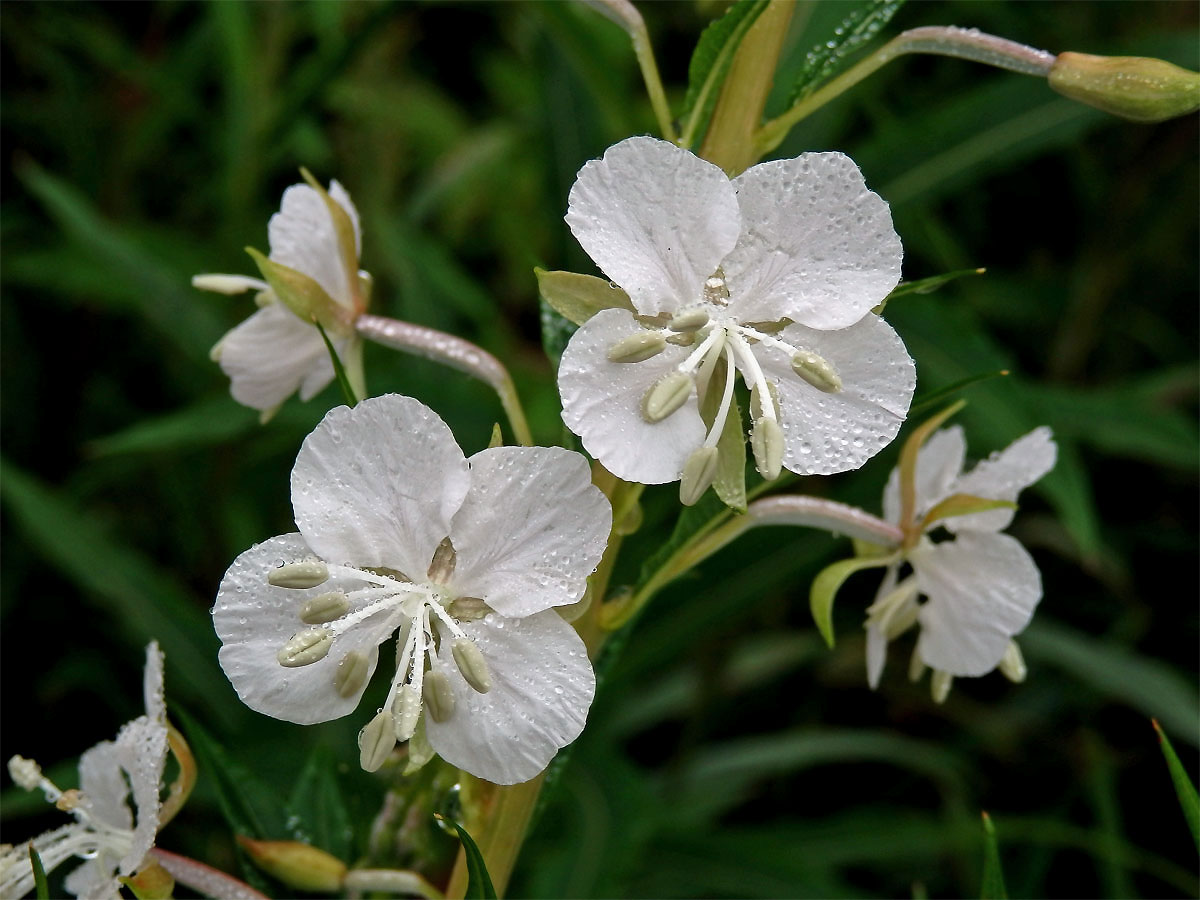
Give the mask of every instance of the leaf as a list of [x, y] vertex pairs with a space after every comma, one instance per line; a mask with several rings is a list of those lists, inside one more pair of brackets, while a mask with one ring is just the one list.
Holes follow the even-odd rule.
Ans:
[[92, 440], [85, 446], [93, 456], [110, 456], [142, 452], [152, 453], [207, 446], [223, 442], [255, 429], [258, 421], [257, 415], [234, 401], [227, 390], [218, 396], [210, 397], [158, 417], [146, 418], [123, 430]]
[[969, 275], [982, 275], [987, 271], [983, 267], [958, 270], [910, 282], [902, 282], [876, 307], [871, 311], [877, 315], [882, 314], [888, 303], [895, 298], [909, 294], [931, 294], [947, 283]]
[[1002, 872], [995, 829], [990, 817], [987, 812], [981, 812], [984, 835], [984, 862], [981, 893], [982, 900], [1007, 900], [1007, 893]]
[[940, 405], [957, 393], [977, 383], [995, 378], [1008, 376], [1010, 372], [1006, 368], [995, 371], [969, 376], [919, 399], [913, 402], [909, 410], [909, 418], [913, 418], [918, 414], [923, 414], [932, 407]]
[[891, 19], [903, 4], [905, 0], [869, 0], [844, 19], [828, 40], [817, 44], [808, 52], [804, 65], [798, 74], [787, 103], [789, 108], [807, 96], [836, 73], [845, 58], [859, 49], [874, 37]]
[[456, 830], [461, 841], [468, 868], [468, 882], [464, 898], [474, 898], [474, 900], [496, 900], [497, 895], [493, 886], [481, 853], [474, 840], [462, 825], [456, 821], [449, 819], [448, 821]]
[[832, 609], [837, 592], [850, 575], [863, 569], [888, 565], [896, 558], [895, 553], [885, 557], [857, 557], [839, 561], [828, 566], [819, 573], [814, 580], [810, 589], [810, 609], [816, 626], [829, 647], [833, 647], [835, 642], [832, 620]]
[[1164, 757], [1182, 810], [1198, 850], [1200, 850], [1200, 799], [1194, 786], [1169, 740], [1156, 720], [1152, 719], [1151, 723], [1158, 737], [1160, 748]]
[[287, 805], [289, 831], [292, 838], [325, 850], [344, 861], [351, 858], [353, 831], [351, 821], [337, 778], [337, 762], [326, 747], [319, 746], [314, 748], [294, 788]]
[[346, 371], [338, 354], [327, 334], [325, 329], [318, 320], [314, 320], [314, 324], [320, 335], [330, 357], [336, 378], [347, 406], [353, 407], [357, 404], [358, 400], [347, 376]]
[[35, 849], [32, 840], [28, 845], [28, 851], [35, 882], [36, 894], [37, 900], [49, 900], [50, 895], [45, 871], [39, 855]]
[[738, 0], [721, 18], [711, 22], [700, 36], [689, 63], [689, 83], [684, 102], [681, 119], [685, 122], [679, 144], [685, 147], [693, 146], [704, 134], [721, 86], [727, 74], [735, 53], [747, 31], [767, 6], [767, 0]]
[[632, 313], [636, 312], [629, 297], [624, 290], [602, 278], [565, 271], [549, 271], [535, 267], [535, 272], [541, 297], [559, 314], [576, 325], [581, 325], [601, 310], [615, 308], [626, 309]]
[[560, 314], [543, 298], [539, 296], [540, 322], [543, 348], [553, 365], [557, 367], [567, 344], [577, 328], [572, 322]]

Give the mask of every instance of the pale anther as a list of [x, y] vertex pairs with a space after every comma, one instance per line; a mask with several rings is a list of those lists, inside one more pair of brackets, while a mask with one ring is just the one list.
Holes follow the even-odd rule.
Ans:
[[818, 354], [808, 350], [801, 349], [794, 354], [791, 360], [792, 370], [808, 383], [819, 390], [826, 393], [839, 393], [842, 389], [842, 381], [832, 364]]
[[15, 755], [8, 761], [8, 769], [13, 781], [23, 789], [29, 791], [37, 789], [41, 785], [42, 773], [40, 766], [34, 760]]
[[908, 675], [910, 682], [916, 682], [922, 677], [926, 670], [926, 665], [920, 655], [917, 647], [914, 647], [909, 664]]
[[271, 570], [268, 576], [268, 581], [272, 586], [285, 588], [300, 589], [306, 589], [318, 586], [327, 581], [329, 577], [329, 572], [325, 563], [319, 560], [311, 560], [282, 565]]
[[456, 553], [450, 538], [446, 537], [441, 542], [436, 549], [427, 573], [429, 580], [437, 584], [446, 584], [454, 572], [456, 561]]
[[326, 657], [332, 644], [332, 634], [328, 628], [312, 628], [293, 635], [278, 653], [276, 658], [281, 665], [287, 667], [298, 667], [314, 663]]
[[704, 446], [693, 452], [685, 464], [680, 478], [680, 501], [683, 505], [690, 506], [695, 504], [715, 480], [719, 457], [717, 448]]
[[448, 604], [447, 610], [452, 617], [461, 622], [467, 622], [476, 621], [483, 618], [494, 611], [486, 602], [479, 598], [471, 597], [459, 597]]
[[696, 343], [697, 337], [694, 332], [686, 332], [684, 333], [676, 333], [665, 338], [666, 342], [678, 346], [690, 346]]
[[950, 692], [953, 681], [953, 676], [949, 673], [939, 670], [934, 670], [931, 679], [931, 694], [935, 703], [942, 704], [947, 698]]
[[346, 654], [336, 668], [334, 679], [334, 686], [339, 695], [345, 699], [355, 695], [361, 689], [367, 678], [369, 663], [367, 654], [360, 650], [355, 650]]
[[885, 629], [885, 636], [888, 641], [894, 640], [907, 630], [919, 620], [920, 607], [916, 602], [911, 602], [902, 607], [900, 611], [894, 614], [887, 623]]
[[349, 601], [345, 593], [341, 591], [334, 591], [320, 594], [307, 600], [301, 608], [300, 618], [305, 624], [316, 625], [324, 624], [334, 621], [346, 613], [349, 608]]
[[611, 346], [607, 353], [608, 361], [615, 363], [634, 363], [644, 361], [651, 358], [661, 352], [666, 347], [666, 339], [660, 333], [651, 331], [642, 331], [626, 337]]
[[657, 423], [676, 411], [687, 401], [692, 389], [692, 378], [681, 372], [675, 371], [666, 375], [647, 391], [642, 402], [643, 417], [650, 423]]
[[452, 656], [460, 672], [471, 687], [479, 693], [486, 693], [492, 688], [490, 672], [482, 653], [473, 641], [468, 638], [458, 638], [452, 646]]
[[1019, 647], [1015, 641], [1010, 641], [998, 666], [1003, 675], [1014, 683], [1020, 683], [1025, 680], [1027, 673], [1026, 665]]
[[358, 740], [360, 751], [360, 765], [366, 772], [374, 772], [384, 764], [396, 744], [395, 730], [391, 714], [387, 711], [381, 711], [360, 731]]
[[55, 802], [56, 808], [64, 812], [70, 812], [80, 805], [83, 801], [84, 797], [82, 793], [79, 789], [72, 788], [63, 792]]
[[670, 320], [667, 327], [676, 332], [693, 332], [701, 328], [709, 322], [709, 315], [704, 309], [692, 309], [680, 312]]
[[[751, 391], [750, 414], [752, 420], [758, 420], [766, 415], [762, 401], [762, 392], [759, 384], [753, 384]], [[776, 385], [772, 382], [765, 382], [768, 390], [774, 414], [774, 418], [779, 419], [781, 415]]]
[[776, 418], [762, 417], [756, 420], [751, 432], [751, 444], [757, 470], [762, 477], [769, 481], [778, 478], [781, 472], [784, 449], [783, 431]]
[[441, 723], [447, 721], [454, 712], [455, 702], [452, 687], [448, 678], [441, 670], [433, 669], [425, 674], [423, 683], [422, 694], [426, 710], [434, 722]]
[[392, 713], [395, 741], [400, 742], [409, 740], [415, 731], [421, 708], [421, 697], [417, 690], [410, 684], [405, 684], [399, 688], [392, 706]]

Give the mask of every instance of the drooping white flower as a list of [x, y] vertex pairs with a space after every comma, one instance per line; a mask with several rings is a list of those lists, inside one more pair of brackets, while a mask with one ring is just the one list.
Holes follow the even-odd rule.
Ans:
[[[160, 789], [168, 748], [166, 716], [163, 692], [163, 659], [156, 643], [148, 645], [144, 682], [146, 713], [123, 726], [115, 741], [104, 741], [85, 752], [79, 761], [80, 789], [63, 792], [44, 777], [36, 763], [15, 755], [8, 764], [13, 780], [26, 790], [43, 789], [47, 800], [73, 815], [76, 821], [34, 838], [32, 842], [47, 872], [74, 856], [87, 860], [66, 877], [65, 887], [76, 896], [106, 900], [118, 896], [118, 876], [133, 875], [153, 846], [160, 821]], [[26, 842], [0, 852], [0, 896], [17, 898], [34, 889], [34, 879]]]
[[[564, 420], [592, 455], [620, 478], [643, 483], [666, 483], [703, 468], [713, 455], [732, 403], [735, 370], [751, 390], [751, 443], [759, 472], [774, 479], [782, 467], [801, 474], [827, 474], [857, 468], [893, 439], [905, 417], [915, 384], [914, 366], [897, 334], [871, 311], [898, 284], [902, 251], [886, 202], [868, 190], [854, 161], [839, 153], [815, 153], [757, 165], [731, 180], [717, 167], [670, 143], [636, 136], [621, 142], [582, 168], [571, 191], [566, 219], [578, 241], [606, 275], [626, 292], [634, 309], [605, 309], [584, 323], [568, 344], [558, 372]], [[707, 426], [700, 408], [708, 390], [716, 392], [716, 414]], [[709, 378], [722, 359], [726, 378]]]
[[[307, 277], [326, 295], [320, 304], [330, 312], [321, 320], [351, 380], [361, 380], [361, 343], [354, 332], [353, 322], [367, 307], [370, 275], [357, 269], [362, 237], [356, 208], [342, 185], [334, 179], [326, 196], [309, 184], [291, 185], [283, 194], [279, 211], [268, 222], [269, 261]], [[311, 321], [298, 315], [264, 279], [236, 275], [204, 274], [193, 277], [194, 287], [227, 294], [255, 291], [259, 310], [220, 339], [211, 354], [231, 380], [231, 393], [238, 402], [262, 412], [265, 421], [292, 394], [298, 391], [302, 400], [309, 400], [333, 380], [334, 370], [325, 343]], [[341, 235], [328, 201], [341, 208], [353, 232], [353, 249]]]
[[213, 619], [222, 643], [218, 660], [244, 702], [258, 712], [305, 725], [345, 716], [355, 709], [378, 662], [378, 646], [396, 633], [396, 668], [385, 703], [360, 736], [363, 768], [378, 769], [396, 742], [413, 738], [421, 712], [427, 741], [446, 761], [497, 784], [531, 779], [582, 729], [594, 690], [594, 675], [582, 640], [553, 608], [579, 600], [605, 546], [612, 514], [582, 455], [557, 448], [497, 447], [465, 458], [449, 429], [431, 410], [407, 396], [387, 395], [332, 410], [304, 442], [292, 473], [292, 502], [299, 532], [273, 538], [239, 555], [220, 584]]
[[[1041, 426], [964, 474], [965, 444], [962, 429], [956, 426], [936, 432], [917, 454], [914, 476], [914, 502], [911, 514], [902, 513], [900, 470], [893, 470], [883, 496], [884, 517], [909, 535], [903, 558], [890, 566], [866, 621], [868, 678], [872, 687], [877, 686], [885, 661], [887, 642], [917, 623], [920, 627], [912, 672], [916, 678], [926, 665], [934, 671], [934, 695], [943, 700], [953, 677], [984, 675], [998, 666], [1011, 678], [1021, 681], [1025, 669], [1013, 637], [1026, 627], [1042, 595], [1041, 576], [1032, 558], [1016, 539], [999, 532], [1012, 521], [1013, 508], [996, 508], [926, 521], [929, 513], [953, 496], [1013, 502], [1020, 492], [1050, 471], [1057, 456], [1050, 429]], [[934, 543], [926, 534], [942, 526], [954, 535], [952, 539]], [[899, 578], [903, 562], [910, 564], [912, 574]]]

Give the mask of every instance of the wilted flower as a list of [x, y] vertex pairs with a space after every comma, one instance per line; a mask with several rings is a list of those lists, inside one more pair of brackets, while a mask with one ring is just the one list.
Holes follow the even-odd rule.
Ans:
[[335, 374], [327, 347], [313, 322], [321, 322], [353, 383], [361, 391], [361, 344], [354, 331], [353, 322], [368, 306], [370, 277], [358, 269], [361, 237], [357, 211], [346, 190], [335, 179], [327, 192], [314, 181], [290, 186], [283, 194], [280, 209], [268, 222], [269, 258], [254, 254], [265, 279], [234, 275], [203, 274], [193, 277], [194, 287], [232, 295], [255, 290], [259, 310], [224, 336], [213, 349], [212, 356], [231, 379], [231, 391], [236, 401], [262, 412], [265, 421], [293, 393], [299, 391], [302, 400], [308, 400], [330, 383]]
[[448, 427], [428, 408], [408, 397], [388, 395], [332, 410], [304, 442], [292, 473], [292, 503], [299, 532], [270, 539], [241, 554], [221, 581], [213, 619], [221, 640], [220, 663], [246, 705], [277, 718], [306, 725], [337, 718], [354, 711], [378, 662], [378, 646], [397, 632], [396, 667], [385, 703], [360, 736], [361, 762], [368, 771], [380, 767], [396, 743], [424, 733], [433, 749], [452, 764], [498, 784], [529, 780], [581, 731], [594, 693], [594, 676], [583, 642], [553, 608], [579, 600], [606, 544], [612, 513], [581, 455], [558, 448], [496, 447], [465, 458]]
[[839, 153], [816, 153], [756, 165], [731, 181], [719, 168], [667, 142], [634, 136], [583, 166], [571, 191], [567, 221], [577, 239], [601, 269], [628, 295], [628, 307], [600, 310], [582, 325], [565, 350], [558, 373], [564, 420], [594, 456], [621, 479], [661, 484], [682, 478], [681, 497], [691, 503], [713, 482], [718, 444], [729, 416], [740, 416], [734, 397], [735, 371], [751, 390], [751, 443], [758, 471], [774, 479], [783, 467], [800, 474], [825, 474], [857, 468], [894, 438], [905, 417], [915, 383], [914, 366], [898, 336], [873, 310], [899, 282], [902, 251], [886, 202], [868, 190], [854, 161]]
[[[78, 897], [105, 899], [118, 896], [118, 875], [129, 876], [139, 869], [154, 843], [160, 823], [160, 789], [169, 744], [164, 701], [162, 655], [155, 643], [148, 645], [144, 684], [146, 713], [122, 727], [115, 741], [97, 744], [82, 755], [79, 766], [80, 790], [61, 791], [48, 780], [34, 761], [15, 755], [8, 764], [13, 781], [27, 790], [43, 789], [47, 800], [74, 817], [76, 821], [36, 837], [31, 841], [47, 872], [74, 856], [87, 860], [66, 877], [65, 888]], [[14, 847], [5, 847], [0, 855], [0, 897], [20, 897], [35, 888], [27, 841]], [[133, 812], [128, 803], [132, 795]]]

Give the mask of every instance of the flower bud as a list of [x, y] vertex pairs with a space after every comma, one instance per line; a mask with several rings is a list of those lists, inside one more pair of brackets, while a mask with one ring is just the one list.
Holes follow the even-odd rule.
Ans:
[[307, 844], [295, 841], [258, 841], [239, 835], [236, 839], [258, 867], [286, 885], [297, 890], [322, 894], [339, 893], [348, 868], [343, 862], [327, 852]]
[[1110, 57], [1068, 52], [1059, 54], [1047, 78], [1052, 89], [1065, 96], [1123, 118], [1140, 122], [1156, 122], [1187, 114], [1200, 108], [1200, 73], [1196, 73], [1159, 59], [1138, 57]]

